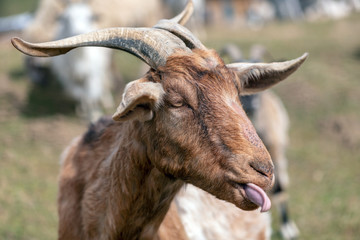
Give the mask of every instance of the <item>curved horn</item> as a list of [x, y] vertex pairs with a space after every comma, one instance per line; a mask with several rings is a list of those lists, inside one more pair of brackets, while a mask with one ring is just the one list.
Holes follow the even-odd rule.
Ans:
[[298, 69], [308, 56], [308, 53], [304, 53], [301, 57], [291, 60], [283, 62], [265, 63], [237, 63], [227, 64], [226, 66], [231, 69], [234, 70], [240, 79], [244, 92], [241, 94], [252, 94], [265, 89], [283, 80]]
[[182, 40], [183, 40], [187, 47], [191, 49], [206, 49], [206, 48], [188, 29], [183, 26], [188, 20], [191, 16], [193, 12], [194, 8], [192, 0], [188, 0], [188, 2], [183, 11], [175, 17], [171, 19], [164, 19], [159, 21], [154, 27], [154, 28], [161, 29], [168, 31], [180, 38]]
[[180, 39], [168, 32], [160, 29], [146, 28], [108, 28], [56, 41], [35, 44], [26, 42], [19, 38], [12, 38], [11, 41], [15, 48], [28, 55], [42, 57], [54, 56], [64, 54], [75, 48], [89, 46], [97, 46], [118, 49], [126, 51], [136, 56], [144, 61], [151, 67], [155, 69], [159, 66], [165, 65], [167, 58], [177, 50], [190, 51]]
[[177, 23], [181, 25], [185, 25], [190, 18], [193, 13], [194, 9], [194, 5], [192, 0], [188, 0], [188, 1], [183, 11], [176, 16], [168, 20]]

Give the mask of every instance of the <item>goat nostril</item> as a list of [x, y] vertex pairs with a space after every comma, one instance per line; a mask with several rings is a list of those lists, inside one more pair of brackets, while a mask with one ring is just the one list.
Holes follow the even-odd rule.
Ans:
[[273, 175], [273, 170], [274, 172], [273, 166], [270, 164], [265, 164], [257, 162], [254, 162], [250, 163], [250, 166], [256, 171], [260, 174], [266, 177], [271, 179]]

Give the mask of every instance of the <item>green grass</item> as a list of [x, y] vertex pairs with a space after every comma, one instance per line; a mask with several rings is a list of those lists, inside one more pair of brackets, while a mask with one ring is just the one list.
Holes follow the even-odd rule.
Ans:
[[[68, 102], [53, 101], [59, 98], [59, 94], [53, 94], [57, 90], [52, 87], [44, 89], [37, 89], [30, 85], [23, 68], [22, 61], [22, 55], [14, 50], [10, 43], [9, 39], [1, 39], [0, 46], [0, 58], [4, 60], [0, 66], [0, 194], [0, 239], [55, 239], [57, 235], [57, 211], [56, 206], [57, 180], [59, 165], [59, 157], [61, 152], [72, 138], [84, 131], [86, 124], [77, 119], [72, 111], [61, 111], [68, 108]], [[41, 103], [41, 107], [36, 105]]]
[[58, 152], [51, 149], [45, 150], [40, 139], [32, 139], [33, 136], [28, 134], [27, 121], [17, 118], [12, 118], [7, 121], [1, 121], [1, 126], [0, 130], [2, 134], [0, 153], [1, 162], [0, 173], [0, 239], [50, 239], [55, 237], [56, 229], [56, 210], [55, 205], [57, 168], [55, 159]]
[[[238, 44], [247, 52], [252, 44], [257, 43], [265, 45], [275, 59], [286, 59], [298, 57], [304, 52], [309, 52], [310, 56], [301, 68], [286, 81], [274, 88], [288, 109], [291, 121], [290, 140], [288, 155], [291, 181], [290, 196], [290, 211], [301, 232], [301, 239], [327, 240], [348, 239], [357, 239], [360, 234], [360, 152], [360, 113], [359, 109], [360, 97], [360, 14], [355, 14], [348, 18], [337, 21], [325, 21], [313, 23], [273, 23], [258, 31], [226, 29], [209, 29], [205, 45], [217, 49], [230, 42]], [[69, 141], [85, 129], [86, 124], [77, 118], [65, 100], [51, 98], [55, 89], [33, 89], [29, 83], [22, 66], [22, 55], [7, 43], [0, 43], [0, 59], [5, 59], [0, 66], [0, 239], [55, 239], [57, 222], [56, 203], [58, 165], [59, 155]], [[122, 72], [123, 81], [127, 82], [140, 76], [136, 73], [140, 66], [139, 61], [127, 54], [115, 55], [118, 70]], [[276, 211], [274, 211], [274, 225], [276, 230], [277, 222]], [[275, 232], [273, 239], [281, 239]], [[13, 13], [18, 11], [6, 10]]]

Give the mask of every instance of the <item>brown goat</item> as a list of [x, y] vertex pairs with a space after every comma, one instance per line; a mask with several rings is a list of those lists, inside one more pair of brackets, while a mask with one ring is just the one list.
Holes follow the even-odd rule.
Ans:
[[34, 44], [28, 43], [16, 38], [12, 38], [13, 45], [22, 52], [35, 56], [52, 56], [66, 53], [75, 47], [90, 46], [100, 46], [120, 49], [132, 53], [149, 64], [151, 70], [142, 78], [128, 84], [125, 88], [122, 101], [112, 119], [103, 119], [96, 123], [81, 137], [76, 139], [68, 148], [63, 157], [59, 191], [59, 239], [154, 239], [175, 195], [185, 183], [190, 183], [244, 210], [253, 210], [260, 207], [263, 212], [269, 210], [271, 203], [265, 192], [270, 190], [274, 182], [272, 161], [267, 151], [241, 106], [238, 95], [261, 91], [279, 82], [295, 71], [305, 59], [306, 55], [288, 62], [267, 64], [239, 64], [225, 65], [222, 60], [215, 51], [206, 49], [187, 29], [177, 23], [185, 21], [189, 14], [189, 7], [183, 13], [171, 20], [162, 20], [152, 28], [115, 28], [102, 30], [53, 42]]

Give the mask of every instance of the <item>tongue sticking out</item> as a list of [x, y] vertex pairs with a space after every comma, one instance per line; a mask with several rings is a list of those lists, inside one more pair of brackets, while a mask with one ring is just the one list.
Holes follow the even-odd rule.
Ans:
[[265, 192], [258, 186], [254, 184], [250, 183], [249, 183], [244, 186], [244, 188], [245, 192], [248, 199], [257, 205], [261, 207], [261, 212], [265, 212], [269, 210], [271, 206], [271, 202], [269, 198]]

